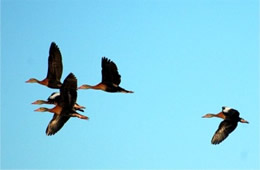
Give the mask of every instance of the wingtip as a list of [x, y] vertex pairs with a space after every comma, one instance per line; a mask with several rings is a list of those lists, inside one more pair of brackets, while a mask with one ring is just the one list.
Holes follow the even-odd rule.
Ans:
[[53, 41], [52, 43], [51, 41], [50, 50], [51, 52], [51, 48], [52, 49], [56, 48], [59, 49], [57, 44]]
[[68, 76], [75, 76], [71, 71]]
[[102, 59], [102, 63], [105, 63], [103, 64], [108, 63], [109, 63], [113, 61], [105, 56], [103, 56]]
[[46, 130], [46, 135], [49, 136], [53, 136], [55, 133], [47, 131]]
[[74, 72], [73, 74], [72, 72], [68, 74], [67, 78], [71, 78], [76, 79], [76, 75], [75, 77]]
[[53, 130], [53, 129], [48, 126], [45, 132], [47, 136], [51, 136], [55, 135], [58, 131]]
[[211, 144], [216, 145], [220, 144], [221, 142], [222, 141], [213, 140], [212, 138], [211, 143]]

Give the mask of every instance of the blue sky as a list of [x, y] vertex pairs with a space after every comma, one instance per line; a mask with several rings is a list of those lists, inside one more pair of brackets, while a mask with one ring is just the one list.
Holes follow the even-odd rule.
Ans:
[[[104, 168], [137, 169], [143, 168], [196, 169], [259, 169], [259, 133], [260, 124], [259, 109], [259, 2], [255, 0], [182, 0], [131, 0], [127, 1], [113, 0], [108, 1], [104, 0], [55, 0], [38, 1], [28, 0], [1, 0], [1, 168], [29, 169], [81, 169]], [[56, 42], [62, 53], [64, 66], [62, 80], [72, 71], [78, 79], [78, 84], [98, 84], [101, 79], [101, 57], [106, 56], [116, 63], [122, 78], [121, 86], [129, 90], [133, 90], [135, 94], [114, 94], [91, 90], [78, 91], [78, 103], [87, 107], [84, 113], [91, 120], [70, 119], [64, 127], [54, 136], [45, 136], [45, 130], [52, 117], [51, 113], [41, 113], [32, 111], [39, 107], [29, 104], [38, 99], [46, 99], [54, 90], [40, 85], [24, 83], [31, 77], [44, 79], [47, 73], [47, 60], [49, 48], [52, 41]], [[223, 142], [218, 146], [211, 145], [210, 141], [221, 120], [216, 118], [202, 120], [201, 116], [209, 112], [216, 113], [220, 111], [222, 106], [229, 106], [239, 110], [242, 117], [250, 122], [250, 124], [239, 124], [236, 130]]]

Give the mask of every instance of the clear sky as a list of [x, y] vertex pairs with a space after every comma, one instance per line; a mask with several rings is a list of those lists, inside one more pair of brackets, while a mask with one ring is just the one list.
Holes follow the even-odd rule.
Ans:
[[[113, 0], [1, 0], [1, 168], [6, 169], [10, 168], [57, 169], [125, 168], [138, 169], [142, 168], [197, 169], [260, 169], [259, 160], [260, 143], [259, 90], [259, 2], [254, 0]], [[133, 90], [135, 94], [114, 94], [101, 91], [87, 90], [78, 91], [78, 103], [87, 107], [84, 113], [91, 119], [87, 121], [74, 118], [70, 119], [55, 136], [46, 136], [45, 130], [52, 117], [51, 113], [33, 112], [38, 106], [30, 104], [37, 99], [46, 99], [55, 90], [36, 84], [24, 83], [30, 78], [44, 79], [47, 73], [47, 64], [49, 48], [52, 41], [56, 42], [62, 53], [64, 67], [62, 81], [72, 71], [78, 79], [78, 85], [87, 84], [98, 84], [101, 80], [101, 57], [106, 56], [116, 63], [122, 78], [121, 86], [126, 89]], [[222, 106], [230, 106], [240, 111], [240, 116], [249, 121], [251, 124], [239, 124], [235, 131], [219, 145], [212, 145], [210, 141], [221, 120], [217, 118], [207, 119], [200, 118], [207, 113], [218, 113]]]

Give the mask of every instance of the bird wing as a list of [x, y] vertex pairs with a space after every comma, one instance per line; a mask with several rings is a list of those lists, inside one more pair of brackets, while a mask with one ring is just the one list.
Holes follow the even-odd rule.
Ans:
[[212, 144], [217, 144], [221, 143], [224, 139], [226, 139], [231, 132], [237, 127], [237, 122], [233, 121], [225, 120], [221, 122], [211, 141]]
[[118, 70], [116, 64], [112, 61], [108, 59], [105, 57], [103, 57], [102, 60], [102, 83], [112, 83], [118, 85], [119, 85], [121, 81], [121, 77], [119, 73], [118, 74]]
[[48, 64], [48, 68], [47, 79], [51, 80], [55, 80], [60, 81], [63, 69], [62, 60], [62, 56], [58, 47], [54, 42], [52, 42], [50, 48], [49, 53]]
[[53, 135], [61, 129], [64, 125], [70, 118], [69, 116], [61, 116], [63, 115], [54, 114], [54, 115], [51, 121], [50, 121], [46, 130], [46, 135], [49, 135], [47, 136]]
[[77, 80], [73, 73], [70, 73], [65, 79], [60, 89], [60, 101], [59, 105], [63, 108], [65, 114], [66, 112], [67, 114], [66, 110], [69, 111], [71, 111], [74, 106], [75, 102], [76, 104], [77, 94]]

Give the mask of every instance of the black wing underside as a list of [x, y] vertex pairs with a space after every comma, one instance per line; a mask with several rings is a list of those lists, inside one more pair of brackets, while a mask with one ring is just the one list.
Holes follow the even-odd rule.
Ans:
[[102, 60], [102, 83], [112, 83], [116, 85], [119, 85], [121, 81], [121, 77], [118, 71], [116, 64], [112, 61], [110, 60], [105, 57], [103, 57]]
[[63, 110], [67, 110], [69, 111], [73, 109], [75, 102], [76, 104], [77, 96], [77, 80], [73, 73], [70, 73], [66, 78], [63, 83], [60, 89], [60, 95], [61, 99], [60, 104], [63, 108]]
[[77, 80], [74, 74], [70, 73], [66, 78], [63, 83], [60, 89], [60, 99], [59, 104], [62, 108], [62, 110], [60, 114], [54, 114], [54, 115], [48, 126], [46, 130], [46, 134], [49, 135], [53, 135], [61, 129], [64, 125], [70, 118], [70, 116], [69, 115], [76, 101], [77, 95]]
[[230, 133], [237, 127], [237, 122], [233, 122], [228, 120], [225, 120], [221, 122], [211, 141], [212, 144], [218, 144], [220, 143], [227, 138]]
[[51, 121], [50, 121], [46, 130], [46, 135], [49, 135], [47, 136], [53, 135], [59, 131], [70, 118], [69, 116], [65, 116], [54, 114], [54, 115]]
[[63, 69], [62, 61], [62, 57], [59, 49], [57, 45], [53, 42], [52, 41], [49, 52], [48, 65], [48, 69], [47, 78], [50, 80], [55, 80], [59, 82], [61, 78]]

